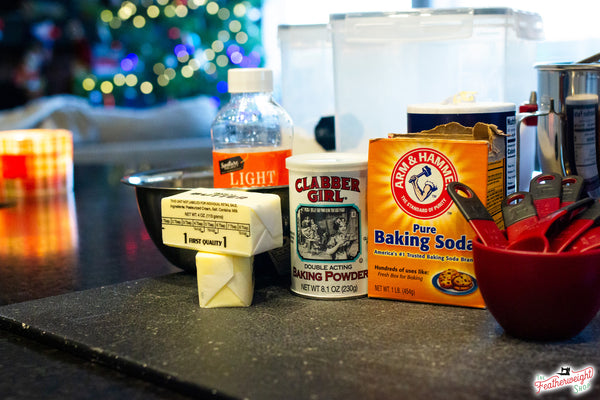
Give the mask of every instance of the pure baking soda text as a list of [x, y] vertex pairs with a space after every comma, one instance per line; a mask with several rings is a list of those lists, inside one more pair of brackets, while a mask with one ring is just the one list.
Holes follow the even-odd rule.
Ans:
[[475, 234], [446, 191], [448, 182], [458, 181], [466, 183], [491, 205], [500, 205], [505, 189], [505, 167], [503, 158], [497, 159], [490, 155], [504, 154], [499, 143], [487, 139], [493, 137], [484, 125], [484, 132], [477, 134], [473, 128], [466, 128], [470, 134], [448, 138], [441, 134], [433, 136], [410, 134], [391, 138], [371, 139], [369, 148], [368, 186], [368, 205], [369, 225], [368, 250], [369, 282], [368, 295], [372, 297], [477, 307], [485, 307], [474, 274], [472, 249]]

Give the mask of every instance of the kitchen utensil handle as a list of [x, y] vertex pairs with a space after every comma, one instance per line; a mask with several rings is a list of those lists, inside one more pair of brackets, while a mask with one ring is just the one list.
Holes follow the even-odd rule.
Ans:
[[577, 62], [576, 64], [587, 63], [592, 63], [600, 61], [600, 53], [597, 53], [595, 54]]

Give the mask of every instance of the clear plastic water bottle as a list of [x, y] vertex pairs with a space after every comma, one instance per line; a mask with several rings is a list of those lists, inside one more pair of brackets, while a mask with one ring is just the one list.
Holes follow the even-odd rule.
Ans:
[[273, 76], [271, 70], [263, 68], [242, 68], [228, 70], [228, 86], [231, 99], [218, 113], [211, 127], [211, 132], [213, 147], [213, 160], [214, 186], [223, 188], [284, 186], [289, 184], [288, 172], [285, 166], [285, 160], [292, 152], [293, 125], [289, 114], [273, 100]]

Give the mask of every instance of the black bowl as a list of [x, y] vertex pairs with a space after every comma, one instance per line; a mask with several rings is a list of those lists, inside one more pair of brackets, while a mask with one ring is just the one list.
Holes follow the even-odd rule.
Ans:
[[[139, 211], [147, 231], [152, 241], [167, 260], [177, 267], [190, 272], [196, 272], [195, 259], [197, 251], [188, 249], [177, 248], [164, 245], [162, 239], [161, 199], [196, 188], [208, 187], [213, 188], [213, 175], [211, 167], [203, 166], [190, 166], [180, 168], [145, 171], [122, 177], [121, 182], [134, 187]], [[246, 188], [241, 190], [246, 190], [277, 194], [281, 198], [284, 244], [281, 248], [267, 252], [270, 259], [279, 274], [289, 274], [289, 195], [287, 186], [265, 188]]]

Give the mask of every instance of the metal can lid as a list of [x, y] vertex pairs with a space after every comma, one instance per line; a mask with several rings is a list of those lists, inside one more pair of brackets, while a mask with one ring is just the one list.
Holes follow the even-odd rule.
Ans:
[[511, 112], [516, 110], [516, 106], [514, 103], [502, 102], [464, 102], [466, 103], [450, 104], [433, 103], [413, 104], [407, 106], [407, 112], [410, 114], [476, 114], [500, 112]]
[[313, 153], [291, 156], [286, 159], [286, 166], [288, 170], [293, 170], [311, 172], [328, 172], [351, 171], [363, 170], [367, 168], [368, 158], [367, 154], [355, 153], [327, 152], [325, 153]]
[[598, 103], [599, 96], [596, 94], [591, 94], [585, 93], [587, 94], [578, 94], [567, 96], [565, 99], [565, 105], [593, 105]]

